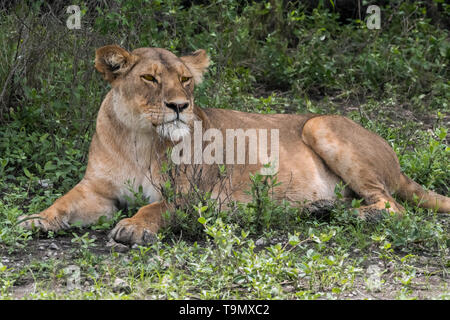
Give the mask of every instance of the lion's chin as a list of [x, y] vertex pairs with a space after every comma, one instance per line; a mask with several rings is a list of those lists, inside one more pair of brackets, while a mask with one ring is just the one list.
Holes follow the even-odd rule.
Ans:
[[190, 135], [190, 128], [187, 124], [183, 122], [178, 120], [173, 121], [161, 124], [157, 126], [156, 125], [156, 130], [160, 137], [171, 140], [173, 142], [177, 142], [181, 141], [184, 137], [186, 137]]

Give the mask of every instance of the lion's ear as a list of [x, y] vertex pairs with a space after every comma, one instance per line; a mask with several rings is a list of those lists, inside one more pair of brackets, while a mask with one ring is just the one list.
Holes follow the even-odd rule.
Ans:
[[210, 59], [205, 50], [199, 49], [191, 54], [184, 56], [180, 58], [189, 69], [193, 75], [194, 81], [196, 85], [202, 82], [203, 76], [210, 63]]
[[131, 68], [137, 61], [137, 57], [133, 55], [126, 50], [116, 45], [109, 45], [100, 48], [96, 50], [95, 64], [95, 68], [99, 71], [108, 82], [112, 82], [119, 76], [124, 74], [128, 72]]

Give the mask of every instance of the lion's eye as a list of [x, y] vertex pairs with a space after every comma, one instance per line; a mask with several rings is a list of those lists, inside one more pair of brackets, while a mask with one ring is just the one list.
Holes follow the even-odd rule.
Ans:
[[149, 74], [144, 75], [140, 76], [147, 81], [149, 81], [157, 83], [157, 81], [155, 77]]
[[190, 77], [186, 77], [185, 76], [181, 77], [181, 82], [185, 83], [186, 82], [190, 80]]

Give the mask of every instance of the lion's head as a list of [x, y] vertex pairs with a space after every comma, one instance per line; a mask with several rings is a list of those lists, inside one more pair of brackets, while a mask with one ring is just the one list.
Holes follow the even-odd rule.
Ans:
[[194, 113], [194, 100], [193, 96], [194, 84], [198, 84], [202, 81], [202, 77], [209, 64], [209, 58], [204, 50], [198, 50], [191, 54], [180, 58], [166, 50], [158, 48], [140, 48], [130, 52], [116, 45], [110, 45], [98, 49], [96, 52], [95, 67], [112, 86], [114, 108], [121, 121], [137, 130], [155, 130], [161, 137], [177, 141], [190, 132], [190, 128], [196, 117]]

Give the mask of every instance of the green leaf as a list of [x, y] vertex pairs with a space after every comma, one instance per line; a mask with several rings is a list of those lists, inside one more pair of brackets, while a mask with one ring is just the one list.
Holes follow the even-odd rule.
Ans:
[[352, 208], [360, 208], [360, 205], [362, 201], [362, 199], [358, 200], [359, 199], [353, 199], [351, 204]]
[[51, 171], [57, 168], [56, 167], [52, 162], [53, 161], [48, 161], [44, 166], [44, 171]]
[[199, 223], [203, 225], [206, 223], [206, 219], [203, 217], [199, 217], [198, 220]]
[[289, 243], [291, 246], [295, 246], [300, 242], [298, 236], [296, 235], [290, 235], [289, 238]]
[[23, 170], [26, 176], [31, 179], [32, 177], [32, 175], [27, 168], [23, 168]]

